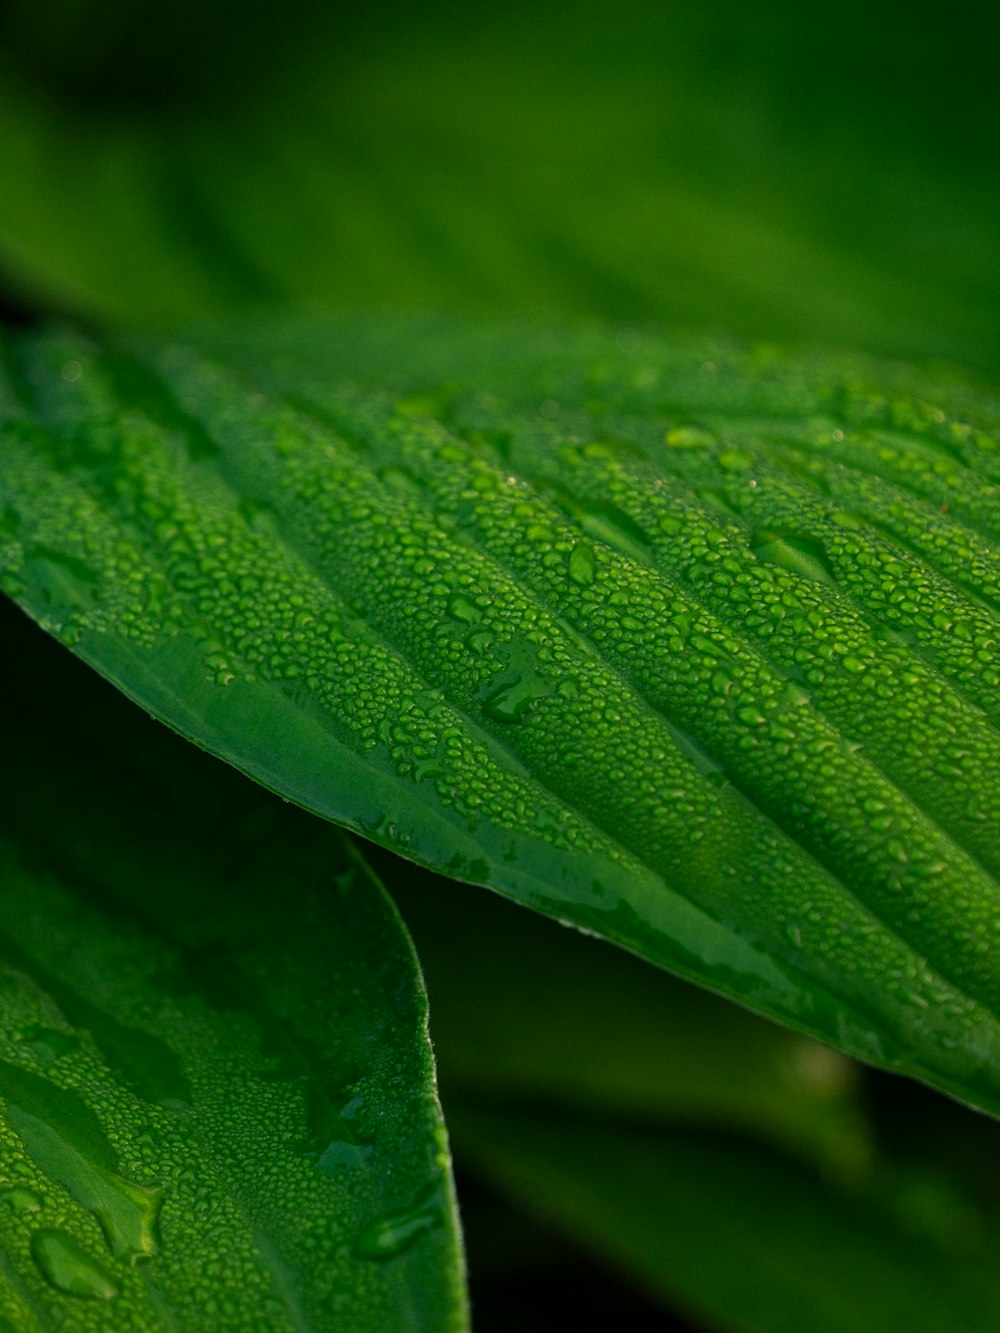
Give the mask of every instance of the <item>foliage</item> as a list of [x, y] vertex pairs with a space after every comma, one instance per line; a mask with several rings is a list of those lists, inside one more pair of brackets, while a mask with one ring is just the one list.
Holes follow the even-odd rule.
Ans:
[[[0, 927], [0, 1328], [461, 1329], [469, 1323], [454, 1189], [427, 1030], [425, 972], [445, 1108], [457, 1148], [477, 1328], [529, 1327], [544, 1291], [549, 1328], [606, 1310], [621, 1325], [770, 1331], [994, 1328], [1000, 1188], [995, 1122], [846, 1058], [909, 1075], [997, 1115], [998, 665], [1000, 486], [997, 199], [975, 69], [988, 47], [916, 16], [735, 6], [510, 7], [486, 17], [439, 4], [346, 17], [306, 1], [276, 14], [64, 0], [45, 21], [20, 1], [4, 9], [0, 91], [0, 251], [10, 329], [0, 332], [0, 581], [37, 622], [131, 698], [130, 703], [9, 607]], [[833, 110], [812, 74], [821, 56], [853, 94]], [[577, 1244], [633, 1278], [643, 1296], [583, 1266]], [[529, 915], [467, 886], [483, 884], [537, 912]], [[933, 74], [950, 92], [929, 106], [921, 83]], [[864, 353], [788, 344], [817, 336]]]

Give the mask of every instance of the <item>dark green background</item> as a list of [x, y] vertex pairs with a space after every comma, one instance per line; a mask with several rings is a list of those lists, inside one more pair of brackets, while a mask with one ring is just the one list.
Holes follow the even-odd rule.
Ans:
[[149, 326], [288, 301], [323, 306], [424, 306], [709, 326], [770, 338], [811, 338], [905, 356], [954, 358], [990, 372], [1000, 365], [1000, 190], [995, 80], [1000, 18], [995, 7], [737, 0], [541, 3], [330, 6], [311, 0], [255, 8], [221, 0], [206, 9], [187, 0], [168, 7], [125, 0], [7, 1], [0, 18], [0, 256], [9, 296]]

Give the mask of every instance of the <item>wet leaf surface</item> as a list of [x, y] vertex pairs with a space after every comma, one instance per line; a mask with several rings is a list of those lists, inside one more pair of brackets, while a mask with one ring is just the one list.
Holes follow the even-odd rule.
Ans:
[[870, 1062], [914, 1074], [990, 1110], [1000, 1110], [997, 949], [998, 577], [997, 402], [959, 379], [868, 364], [647, 337], [352, 321], [271, 339], [266, 358], [246, 347], [224, 364], [183, 348], [102, 351], [70, 336], [27, 337], [10, 342], [3, 431], [4, 585], [38, 620], [160, 718], [293, 800], [453, 877], [483, 883], [610, 939]]

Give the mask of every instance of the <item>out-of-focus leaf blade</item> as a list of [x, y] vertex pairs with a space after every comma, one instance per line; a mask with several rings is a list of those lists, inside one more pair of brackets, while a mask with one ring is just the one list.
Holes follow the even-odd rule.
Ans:
[[1000, 789], [997, 401], [954, 379], [842, 361], [608, 335], [352, 324], [309, 340], [312, 368], [290, 356], [240, 373], [182, 349], [100, 353], [78, 338], [25, 338], [10, 345], [2, 443], [3, 585], [41, 622], [156, 715], [295, 801], [453, 877], [483, 883], [584, 927], [876, 1064], [912, 1073], [994, 1112], [1000, 1109], [997, 840]]
[[893, 354], [958, 357], [996, 368], [1000, 304], [997, 167], [991, 80], [997, 16], [983, 3], [954, 25], [891, 3], [874, 11], [857, 0], [806, 9], [783, 0], [705, 5], [508, 4], [499, 10], [381, 4], [348, 13], [305, 2], [241, 23], [231, 2], [214, 6], [78, 3], [59, 13], [11, 0], [0, 50], [0, 256], [23, 283], [103, 317], [145, 326], [261, 303], [458, 309], [669, 320], [769, 336], [818, 336]]
[[649, 966], [633, 956], [517, 908], [494, 894], [470, 894], [463, 887], [380, 855], [380, 871], [413, 936], [433, 1009], [434, 1049], [446, 1103], [472, 1100], [500, 1107], [513, 1103], [649, 1123], [695, 1125], [747, 1132], [821, 1164], [843, 1170], [861, 1167], [868, 1157], [870, 1133], [859, 1102], [858, 1067], [832, 1051]]
[[[408, 937], [379, 883], [342, 837], [264, 796], [128, 708], [104, 710], [96, 695], [101, 725], [126, 728], [142, 757], [80, 738], [69, 701], [53, 709], [59, 729], [48, 733], [31, 714], [5, 722], [4, 832], [0, 835], [0, 1196], [0, 1312], [17, 1330], [130, 1328], [195, 1333], [203, 1330], [464, 1329], [466, 1320], [449, 1160], [426, 1029], [426, 1001]], [[69, 677], [72, 699], [90, 709], [96, 697]], [[30, 657], [31, 643], [15, 631], [5, 641]], [[67, 687], [58, 671], [48, 685]]]
[[998, 1328], [1000, 1233], [996, 1217], [952, 1180], [932, 1169], [846, 1187], [751, 1141], [695, 1129], [639, 1130], [560, 1116], [465, 1109], [451, 1115], [459, 1150], [495, 1187], [623, 1269], [674, 1309], [680, 1308], [717, 1333], [855, 1333], [893, 1333], [903, 1327], [929, 1333], [994, 1333]]

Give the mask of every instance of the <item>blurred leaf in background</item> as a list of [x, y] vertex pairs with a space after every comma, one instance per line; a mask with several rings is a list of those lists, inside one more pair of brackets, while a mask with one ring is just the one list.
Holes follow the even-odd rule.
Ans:
[[71, 3], [51, 7], [10, 0], [0, 21], [0, 253], [10, 286], [104, 317], [146, 326], [291, 301], [323, 306], [420, 306], [666, 321], [754, 334], [817, 338], [895, 354], [957, 358], [989, 370], [1000, 364], [1000, 194], [991, 69], [1000, 21], [994, 6], [965, 4], [945, 17], [930, 5], [817, 4], [628, 0], [614, 8], [588, 0], [483, 7], [438, 3], [335, 8], [305, 1], [273, 7]]

